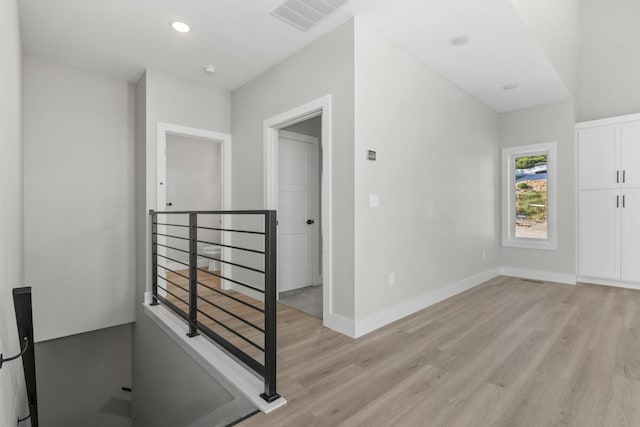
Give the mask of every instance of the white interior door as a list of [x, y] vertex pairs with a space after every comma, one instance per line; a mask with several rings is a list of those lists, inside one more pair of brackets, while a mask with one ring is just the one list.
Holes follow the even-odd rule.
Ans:
[[587, 129], [579, 131], [578, 141], [579, 187], [581, 190], [588, 189], [611, 189], [619, 187], [617, 172], [620, 170], [619, 157], [620, 146], [619, 137], [619, 125]]
[[640, 188], [640, 122], [633, 123], [622, 125], [621, 138], [621, 168], [623, 172], [622, 188]]
[[314, 284], [314, 265], [319, 265], [320, 252], [319, 247], [319, 231], [320, 227], [319, 208], [319, 142], [317, 138], [280, 130], [278, 149], [279, 188], [278, 209], [278, 292], [300, 288]]
[[623, 281], [640, 282], [640, 189], [624, 190], [622, 193], [624, 197], [621, 212], [621, 277]]
[[594, 190], [580, 192], [579, 197], [579, 276], [584, 277], [590, 277], [620, 280], [620, 220], [621, 202], [618, 190]]

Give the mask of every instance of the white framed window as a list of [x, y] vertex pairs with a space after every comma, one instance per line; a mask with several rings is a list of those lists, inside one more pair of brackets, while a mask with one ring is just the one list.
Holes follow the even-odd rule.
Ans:
[[557, 142], [546, 143], [506, 148], [502, 148], [502, 246], [509, 247], [557, 250]]

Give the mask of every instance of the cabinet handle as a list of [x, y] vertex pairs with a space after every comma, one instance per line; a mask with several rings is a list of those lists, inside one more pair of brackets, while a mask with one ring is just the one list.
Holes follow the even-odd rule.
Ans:
[[616, 171], [616, 183], [619, 183], [620, 171], [618, 171], [620, 170]]
[[622, 207], [624, 208], [626, 207], [626, 203], [625, 201], [626, 197], [624, 194], [622, 197]]
[[623, 170], [622, 181], [624, 184], [626, 181], [626, 170]]
[[619, 201], [620, 197], [618, 194], [616, 197], [616, 208], [619, 208]]

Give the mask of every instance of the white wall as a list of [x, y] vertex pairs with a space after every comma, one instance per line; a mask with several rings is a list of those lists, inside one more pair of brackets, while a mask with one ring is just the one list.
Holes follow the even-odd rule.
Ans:
[[637, 44], [640, 39], [640, 26], [637, 21], [640, 14], [640, 2], [633, 0], [608, 1], [604, 0], [583, 0], [581, 11], [583, 37], [580, 60], [580, 88], [577, 102], [578, 122], [640, 112], [640, 57]]
[[[578, 69], [580, 45], [580, 9], [582, 0], [510, 0], [525, 24], [530, 28], [539, 45], [543, 50], [570, 93], [575, 97], [578, 92]], [[609, 2], [597, 0], [604, 4]]]
[[25, 57], [25, 257], [27, 282], [33, 287], [35, 340], [41, 341], [126, 323], [134, 320], [134, 285], [135, 263], [134, 242], [134, 135], [134, 87], [126, 82], [64, 67], [31, 57]]
[[[556, 141], [558, 152], [557, 198], [558, 202], [557, 216], [558, 238], [558, 249], [553, 251], [516, 248], [501, 248], [500, 252], [501, 266], [509, 268], [557, 274], [555, 280], [569, 280], [575, 279], [576, 246], [575, 235], [575, 155], [573, 102], [568, 101], [563, 103], [548, 105], [500, 115], [498, 122], [501, 147], [510, 147]], [[538, 279], [546, 276], [538, 274]], [[552, 276], [548, 280], [554, 280]]]
[[[0, 237], [0, 308], [0, 352], [7, 357], [19, 353], [20, 348], [13, 305], [12, 288], [25, 286], [24, 268], [23, 199], [23, 85], [22, 74], [23, 62], [17, 4], [17, 0], [0, 0]], [[22, 363], [18, 360], [4, 365], [0, 372], [0, 425], [14, 426], [17, 418], [27, 416], [28, 410]]]
[[[449, 285], [495, 268], [497, 264], [497, 190], [498, 146], [496, 114], [423, 64], [356, 20], [355, 47], [355, 236], [356, 332], [362, 333], [409, 313], [407, 307]], [[378, 194], [380, 207], [369, 207], [369, 194]], [[368, 148], [377, 152], [377, 161], [365, 160]], [[389, 273], [395, 273], [395, 287], [389, 287]]]
[[332, 143], [333, 180], [332, 189], [333, 241], [333, 294], [332, 305], [334, 314], [353, 319], [354, 296], [353, 273], [353, 74], [353, 21], [350, 21], [312, 44], [232, 93], [232, 130], [234, 151], [233, 168], [233, 207], [237, 209], [254, 209], [263, 207], [263, 124], [264, 120], [331, 93], [333, 114]]

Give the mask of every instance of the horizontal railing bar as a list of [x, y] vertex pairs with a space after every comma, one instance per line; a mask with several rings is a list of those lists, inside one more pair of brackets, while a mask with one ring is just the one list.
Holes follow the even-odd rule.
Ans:
[[241, 268], [252, 271], [262, 274], [265, 274], [265, 272], [261, 270], [251, 267], [246, 266], [217, 258], [201, 254], [197, 254], [197, 256], [205, 258], [223, 263]]
[[156, 286], [160, 289], [161, 289], [170, 294], [188, 306], [190, 304], [186, 301], [185, 301], [181, 298], [177, 296], [177, 295], [170, 291], [165, 288], [164, 288], [159, 285]]
[[265, 372], [265, 367], [252, 357], [232, 344], [227, 340], [200, 322], [197, 322], [198, 328], [200, 330], [224, 349], [237, 358], [251, 369], [264, 378]]
[[261, 254], [266, 254], [264, 253], [266, 252], [262, 251], [235, 246], [218, 243], [211, 242], [199, 240], [197, 240], [197, 242], [211, 245], [224, 247], [234, 249], [246, 251]]
[[176, 283], [164, 277], [159, 274], [157, 276], [162, 279], [170, 283], [184, 291], [188, 293], [190, 291], [186, 288], [184, 288]]
[[[244, 305], [262, 313], [264, 313], [264, 310], [233, 296], [216, 289], [205, 284], [201, 282], [197, 282], [198, 284], [203, 286], [206, 288], [226, 297], [238, 302]], [[202, 271], [204, 270], [199, 270]]]
[[[169, 260], [179, 263], [184, 265], [189, 266], [189, 264], [182, 261], [177, 260], [166, 256], [158, 253], [157, 255]], [[162, 267], [165, 268], [166, 270], [166, 267]]]
[[194, 213], [199, 214], [207, 214], [226, 215], [230, 214], [251, 215], [263, 215], [267, 214], [270, 210], [228, 210], [218, 211], [212, 210], [214, 211], [151, 211], [150, 214], [190, 214]]
[[174, 304], [163, 297], [159, 295], [156, 295], [156, 298], [165, 305], [181, 317], [188, 322], [188, 314], [179, 308]]
[[185, 250], [168, 246], [158, 243], [156, 243], [157, 246], [161, 246], [166, 248], [175, 250], [180, 251], [186, 253], [190, 253], [190, 252]]
[[198, 294], [198, 298], [233, 317], [241, 321], [250, 326], [263, 333], [266, 332], [261, 328], [256, 325], [237, 315], [223, 308], [203, 297], [199, 295]]
[[201, 271], [219, 278], [225, 280], [229, 281], [261, 293], [264, 293], [265, 291], [255, 287], [226, 277], [207, 270], [199, 270]]
[[173, 224], [163, 223], [155, 222], [152, 224], [159, 225], [168, 226], [183, 227], [187, 228], [190, 226], [186, 225], [177, 224]]
[[159, 233], [152, 233], [159, 236], [163, 236], [171, 238], [175, 238], [185, 240], [189, 240], [189, 238], [177, 236], [165, 234]]
[[245, 337], [231, 328], [227, 326], [223, 323], [216, 319], [199, 309], [197, 311], [201, 314], [208, 318], [227, 330], [245, 341], [259, 350], [263, 352], [264, 352], [264, 348], [260, 347], [260, 346], [249, 339]]
[[264, 232], [245, 230], [233, 229], [228, 229], [212, 227], [207, 227], [199, 226], [198, 229], [203, 229], [221, 231], [234, 232], [250, 234], [262, 235], [266, 235], [265, 234]]
[[[190, 279], [189, 277], [175, 271], [166, 267], [167, 266], [158, 265], [158, 267], [160, 267], [179, 276], [184, 278], [188, 280]], [[161, 276], [157, 273], [156, 274], [157, 276]]]
[[[199, 329], [207, 336], [246, 365], [260, 376], [264, 377], [265, 373], [265, 367], [252, 357], [232, 344], [227, 340], [200, 322], [196, 322]], [[157, 299], [181, 317], [188, 322], [188, 315], [174, 304], [157, 294]]]

